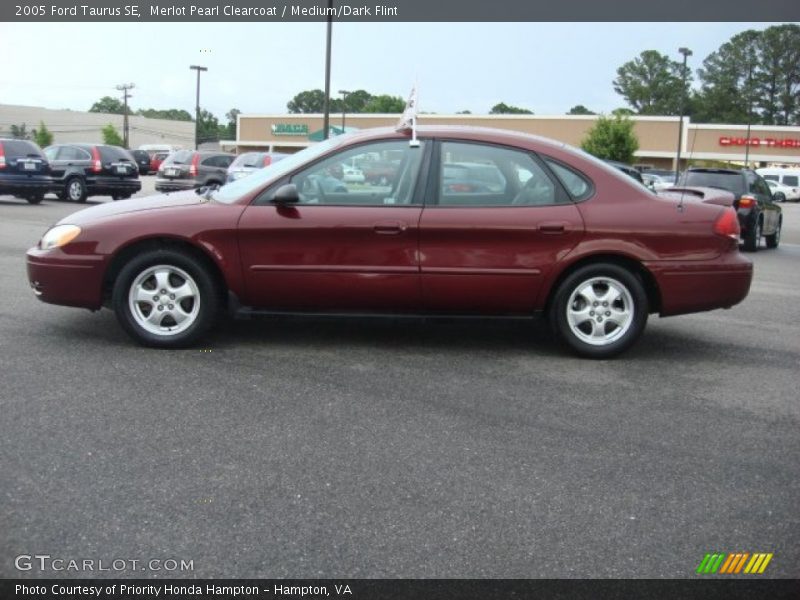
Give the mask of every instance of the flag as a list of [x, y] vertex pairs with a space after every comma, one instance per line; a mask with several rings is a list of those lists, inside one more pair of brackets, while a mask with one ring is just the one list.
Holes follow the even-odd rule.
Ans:
[[404, 111], [399, 120], [396, 127], [396, 131], [406, 131], [414, 128], [416, 122], [417, 112], [417, 98], [416, 85], [414, 85], [408, 98]]

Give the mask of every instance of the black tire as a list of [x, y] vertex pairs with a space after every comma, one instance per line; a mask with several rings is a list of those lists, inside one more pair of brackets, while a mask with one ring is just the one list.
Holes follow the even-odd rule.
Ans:
[[779, 247], [782, 224], [782, 219], [780, 219], [776, 229], [773, 234], [764, 236], [765, 238], [767, 248], [772, 249]]
[[782, 192], [776, 192], [773, 196], [774, 200], [777, 202], [785, 202], [786, 198], [784, 193]]
[[79, 177], [72, 177], [66, 181], [64, 189], [64, 195], [66, 199], [74, 202], [78, 202], [82, 203], [86, 201], [87, 197], [87, 191], [85, 182]]
[[743, 247], [746, 252], [756, 252], [759, 247], [762, 234], [762, 222], [760, 218], [756, 222], [756, 227], [750, 227], [745, 235]]
[[36, 194], [31, 194], [26, 197], [27, 202], [34, 205], [39, 204], [43, 201], [44, 197], [44, 193], [34, 193]]
[[[628, 349], [640, 336], [647, 322], [649, 309], [647, 295], [638, 275], [619, 265], [608, 263], [595, 263], [581, 267], [565, 278], [558, 288], [550, 304], [549, 321], [557, 338], [572, 351], [582, 357], [601, 359], [613, 357]], [[615, 299], [604, 300], [607, 294], [612, 294]], [[589, 289], [592, 298], [582, 292]]]
[[112, 200], [116, 201], [119, 200], [123, 200], [131, 198], [131, 194], [115, 194], [117, 195], [112, 195]]
[[[177, 348], [189, 346], [203, 337], [214, 324], [220, 304], [220, 295], [212, 276], [201, 262], [189, 254], [177, 250], [161, 249], [146, 252], [131, 259], [119, 272], [113, 287], [112, 305], [118, 320], [125, 331], [137, 342], [146, 346], [160, 348]], [[172, 293], [188, 288], [194, 293], [182, 301]], [[137, 289], [148, 295], [144, 302], [135, 302], [132, 295]], [[158, 277], [166, 273], [168, 278], [161, 279], [164, 291], [152, 287]], [[172, 315], [189, 315], [180, 324]], [[152, 322], [148, 321], [151, 314], [157, 316]]]

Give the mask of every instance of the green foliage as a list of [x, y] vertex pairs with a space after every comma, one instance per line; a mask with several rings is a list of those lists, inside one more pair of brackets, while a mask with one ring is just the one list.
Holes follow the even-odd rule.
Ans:
[[682, 80], [682, 64], [654, 50], [646, 50], [633, 60], [625, 63], [617, 69], [617, 77], [613, 82], [613, 88], [641, 115], [679, 115], [684, 95], [692, 78], [687, 67], [687, 88], [684, 88]]
[[[201, 109], [200, 114], [198, 130], [198, 144], [220, 140], [221, 127], [218, 118], [214, 116], [211, 112], [205, 109]], [[223, 126], [223, 132], [225, 129]]]
[[513, 106], [500, 102], [492, 107], [489, 114], [534, 114], [533, 112], [527, 109]]
[[574, 106], [569, 110], [568, 115], [595, 115], [596, 113], [591, 111], [583, 105], [578, 105]]
[[10, 125], [10, 133], [12, 138], [17, 139], [30, 139], [30, 134], [27, 130], [25, 122], [19, 126], [14, 124]]
[[630, 164], [634, 158], [634, 154], [639, 146], [638, 141], [633, 130], [635, 125], [627, 116], [617, 115], [610, 117], [600, 116], [581, 144], [582, 149], [598, 158], [618, 161]]
[[53, 135], [47, 128], [43, 121], [40, 121], [40, 126], [38, 130], [33, 130], [33, 139], [40, 148], [44, 148], [53, 144]]
[[473, 113], [469, 110], [461, 110], [463, 111], [459, 111], [455, 114], [471, 114]]
[[325, 95], [322, 89], [314, 89], [301, 92], [294, 96], [294, 98], [287, 103], [287, 108], [290, 113], [320, 113], [324, 111], [324, 105]]
[[225, 114], [228, 121], [226, 126], [221, 126], [220, 136], [226, 139], [230, 139], [231, 140], [236, 139], [237, 119], [238, 115], [242, 113], [238, 108], [233, 108]]
[[105, 96], [98, 101], [95, 102], [89, 110], [89, 112], [100, 113], [120, 114], [124, 114], [124, 103], [118, 99], [109, 96]]
[[143, 116], [149, 118], [182, 121], [193, 121], [193, 116], [188, 111], [181, 109], [141, 109], [136, 112], [137, 115]]
[[[383, 95], [373, 95], [361, 89], [348, 93], [343, 103], [342, 96], [329, 98], [329, 113], [341, 113], [344, 107], [344, 112], [352, 114], [367, 113], [402, 113], [405, 107], [405, 100], [399, 96]], [[324, 102], [325, 96], [322, 90], [317, 89], [300, 92], [296, 95], [286, 105], [290, 113], [322, 113], [324, 109]]]
[[118, 146], [123, 146], [123, 140], [113, 124], [111, 122], [101, 129], [104, 144]]
[[404, 111], [406, 102], [401, 96], [381, 95], [378, 96], [373, 96], [364, 107], [362, 112], [367, 113], [401, 113]]

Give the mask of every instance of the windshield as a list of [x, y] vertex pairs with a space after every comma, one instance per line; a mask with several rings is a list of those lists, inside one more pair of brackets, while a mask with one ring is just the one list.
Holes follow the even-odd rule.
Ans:
[[315, 159], [340, 144], [345, 136], [331, 138], [309, 147], [286, 158], [273, 163], [269, 166], [258, 170], [248, 177], [226, 184], [212, 194], [212, 198], [216, 201], [228, 204], [233, 203], [244, 195], [262, 187], [269, 182], [280, 178], [302, 165]]

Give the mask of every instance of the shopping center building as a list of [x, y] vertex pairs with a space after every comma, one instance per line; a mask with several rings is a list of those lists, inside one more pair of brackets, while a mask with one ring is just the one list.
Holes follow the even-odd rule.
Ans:
[[[702, 161], [715, 161], [740, 166], [747, 160], [752, 166], [783, 165], [800, 165], [800, 127], [752, 125], [748, 136], [748, 126], [693, 123], [686, 117], [681, 137], [681, 168]], [[323, 114], [284, 114], [280, 115], [238, 115], [237, 139], [221, 142], [222, 148], [238, 152], [259, 151], [295, 152], [322, 137]], [[536, 115], [452, 115], [424, 114], [419, 116], [420, 125], [432, 124], [462, 125], [508, 129], [544, 136], [579, 146], [598, 117], [593, 115], [540, 116]], [[636, 165], [664, 168], [674, 168], [678, 146], [679, 117], [632, 116], [639, 145], [635, 160]], [[344, 124], [346, 130], [396, 125], [399, 115], [375, 114], [345, 115]], [[331, 114], [330, 124], [335, 133], [341, 133], [342, 114]]]

